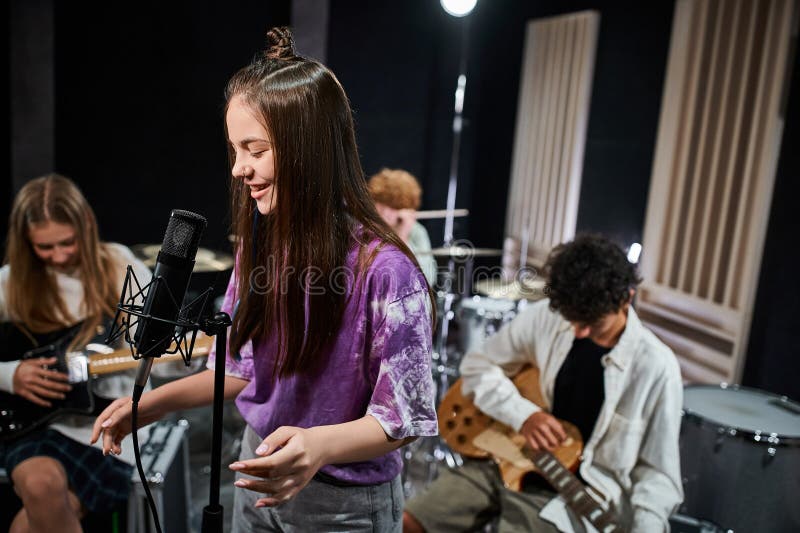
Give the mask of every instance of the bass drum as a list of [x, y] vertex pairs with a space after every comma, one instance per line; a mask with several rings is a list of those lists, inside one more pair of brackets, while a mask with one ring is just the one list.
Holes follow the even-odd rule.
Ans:
[[800, 532], [800, 443], [800, 403], [759, 390], [732, 386], [692, 385], [684, 389], [684, 406], [680, 440], [681, 463], [685, 494], [681, 512], [687, 515], [716, 523], [724, 528], [738, 531]]
[[517, 315], [518, 302], [511, 300], [486, 297], [477, 295], [461, 301], [455, 318], [458, 322], [460, 343], [458, 348], [462, 355], [477, 347], [485, 339], [493, 335], [504, 325], [512, 320]]

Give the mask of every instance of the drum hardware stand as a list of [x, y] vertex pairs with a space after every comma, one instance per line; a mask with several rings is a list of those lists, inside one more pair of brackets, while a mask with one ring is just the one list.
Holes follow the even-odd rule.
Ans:
[[520, 259], [518, 273], [522, 271], [522, 269], [526, 268], [528, 263], [528, 251], [530, 235], [530, 226], [532, 210], [529, 210], [526, 217], [526, 222], [522, 232], [520, 248]]
[[[468, 18], [463, 18], [461, 26], [461, 41], [459, 63], [459, 73], [455, 94], [453, 124], [452, 122], [453, 137], [443, 243], [443, 247], [451, 247], [453, 243], [453, 231], [461, 139], [463, 124], [462, 114], [466, 83], [466, 54], [468, 39]], [[441, 325], [437, 333], [432, 360], [432, 372], [434, 379], [436, 406], [440, 403], [451, 383], [451, 377], [457, 377], [458, 371], [448, 366], [447, 340], [449, 331], [449, 323], [454, 315], [454, 304], [457, 297], [453, 285], [457, 279], [454, 259], [451, 255], [448, 259], [448, 269], [444, 276], [444, 299]], [[426, 453], [424, 458], [427, 468], [427, 482], [431, 482], [438, 472], [438, 463], [444, 461], [451, 467], [463, 465], [462, 458], [447, 447], [439, 436], [432, 439], [426, 439], [425, 442], [433, 442], [431, 453]], [[414, 451], [407, 450], [404, 454], [406, 465]]]
[[[448, 270], [443, 275], [442, 286], [443, 290], [439, 292], [439, 296], [443, 301], [441, 312], [441, 321], [437, 328], [433, 346], [431, 371], [433, 379], [435, 406], [439, 405], [453, 381], [458, 377], [458, 370], [450, 366], [447, 342], [449, 331], [449, 324], [453, 320], [455, 303], [459, 296], [454, 290], [453, 284], [456, 278], [455, 271], [455, 262], [451, 256], [448, 260]], [[438, 473], [438, 463], [445, 462], [450, 468], [463, 465], [463, 460], [460, 455], [452, 451], [438, 436], [423, 438], [405, 447], [403, 453], [403, 487], [406, 497], [410, 497], [413, 484], [410, 479], [411, 475], [409, 466], [415, 455], [419, 454], [424, 464], [424, 481], [426, 485], [433, 481]]]
[[457, 296], [453, 290], [453, 284], [455, 277], [455, 266], [453, 258], [448, 258], [448, 270], [444, 276], [443, 290], [444, 300], [443, 304], [441, 325], [438, 329], [435, 348], [432, 358], [434, 359], [435, 365], [433, 368], [435, 375], [438, 379], [436, 394], [436, 404], [439, 404], [449, 386], [449, 377], [446, 372], [448, 360], [447, 348], [447, 342], [449, 331], [449, 324], [454, 316], [454, 303]]
[[[450, 367], [447, 342], [450, 322], [454, 316], [454, 304], [458, 296], [454, 290], [453, 284], [456, 279], [455, 270], [455, 262], [453, 258], [448, 258], [448, 270], [444, 277], [443, 289], [444, 297], [441, 325], [438, 329], [435, 346], [435, 350], [432, 356], [433, 361], [432, 372], [434, 378], [435, 396], [435, 402], [438, 407], [454, 379], [458, 377], [458, 370]], [[424, 452], [423, 459], [426, 465], [425, 485], [432, 482], [437, 476], [439, 463], [444, 462], [451, 468], [463, 465], [462, 456], [452, 451], [438, 436], [426, 441], [432, 445], [432, 450]], [[413, 452], [407, 451], [405, 455], [406, 459], [410, 459]]]

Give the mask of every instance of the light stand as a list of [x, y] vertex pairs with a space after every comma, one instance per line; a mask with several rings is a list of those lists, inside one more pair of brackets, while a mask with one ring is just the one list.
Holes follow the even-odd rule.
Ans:
[[[466, 16], [474, 7], [475, 1], [465, 1], [442, 0], [442, 5], [446, 12], [457, 17], [464, 17], [461, 22], [461, 37], [459, 61], [459, 73], [454, 97], [453, 139], [450, 163], [450, 170], [443, 242], [444, 247], [451, 247], [453, 243], [453, 234], [454, 216], [457, 188], [461, 138], [463, 127], [463, 106], [467, 79], [466, 73], [469, 20]], [[457, 295], [453, 285], [458, 282], [455, 270], [455, 259], [451, 254], [448, 258], [448, 268], [443, 281], [444, 297], [442, 322], [435, 345], [436, 350], [434, 357], [438, 365], [439, 381], [437, 389], [445, 388], [449, 385], [447, 348], [446, 344], [449, 331], [449, 323], [453, 315], [453, 306]], [[439, 401], [445, 392], [440, 389], [437, 394]]]
[[[468, 14], [473, 10], [477, 0], [441, 0], [442, 6], [447, 13], [455, 17], [462, 18], [460, 26], [461, 38], [459, 53], [459, 68], [454, 100], [454, 113], [452, 126], [453, 136], [443, 242], [443, 246], [447, 248], [454, 246], [453, 230], [455, 205], [457, 192], [461, 140], [464, 123], [463, 118], [463, 108], [467, 78], [466, 74], [469, 24]], [[437, 333], [434, 352], [432, 356], [434, 380], [436, 389], [436, 404], [440, 403], [453, 380], [458, 374], [457, 369], [451, 367], [449, 363], [447, 340], [456, 302], [461, 293], [456, 272], [456, 259], [452, 252], [448, 257], [448, 267], [443, 280], [443, 298], [442, 321]], [[444, 461], [451, 467], [460, 466], [463, 462], [462, 458], [447, 447], [440, 438], [436, 438], [430, 455], [425, 458], [428, 464], [426, 481], [431, 482], [435, 478], [439, 462]]]
[[454, 98], [454, 114], [452, 126], [453, 134], [453, 140], [451, 154], [449, 181], [447, 198], [443, 247], [450, 247], [453, 243], [453, 229], [459, 165], [461, 138], [463, 127], [463, 105], [467, 80], [466, 73], [466, 65], [469, 23], [469, 18], [464, 18], [461, 22], [461, 39], [459, 65], [459, 73]]
[[[443, 241], [443, 246], [447, 248], [453, 245], [453, 236], [454, 214], [457, 190], [461, 137], [463, 126], [463, 106], [466, 84], [466, 54], [468, 27], [468, 19], [463, 19], [461, 26], [461, 39], [459, 66], [459, 74], [454, 98], [453, 139], [450, 164], [450, 170]], [[444, 273], [443, 286], [444, 299], [442, 313], [442, 323], [438, 330], [435, 355], [437, 360], [439, 379], [437, 385], [437, 404], [441, 399], [450, 383], [450, 376], [446, 375], [449, 369], [446, 343], [449, 332], [449, 323], [453, 316], [453, 308], [457, 294], [455, 286], [458, 282], [454, 256], [447, 257], [448, 265], [447, 271]]]
[[[443, 242], [444, 247], [451, 247], [453, 243], [453, 227], [458, 178], [461, 138], [463, 127], [463, 108], [467, 78], [466, 74], [469, 22], [467, 16], [475, 6], [476, 0], [441, 0], [442, 6], [448, 14], [462, 19], [460, 27], [461, 33], [461, 41], [459, 51], [459, 73], [454, 98], [453, 139], [450, 163], [450, 170]], [[452, 371], [448, 366], [447, 345], [447, 338], [449, 331], [449, 323], [453, 316], [453, 308], [457, 294], [453, 285], [458, 282], [455, 270], [455, 259], [452, 254], [448, 258], [448, 268], [443, 281], [444, 297], [442, 322], [435, 345], [436, 351], [434, 355], [438, 365], [435, 369], [439, 375], [437, 386], [437, 400], [441, 400], [449, 384]]]

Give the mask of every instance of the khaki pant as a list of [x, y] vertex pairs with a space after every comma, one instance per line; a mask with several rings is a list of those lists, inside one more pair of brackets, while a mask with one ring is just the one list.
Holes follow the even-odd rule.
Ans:
[[[558, 532], [555, 526], [539, 518], [539, 512], [556, 493], [542, 488], [530, 488], [518, 493], [505, 488], [496, 465], [491, 461], [467, 460], [462, 468], [442, 470], [436, 480], [425, 490], [407, 502], [405, 510], [414, 516], [422, 525], [428, 533], [481, 531], [490, 521], [497, 520], [497, 533], [524, 532]], [[582, 525], [576, 516], [570, 515], [575, 531], [583, 531]]]

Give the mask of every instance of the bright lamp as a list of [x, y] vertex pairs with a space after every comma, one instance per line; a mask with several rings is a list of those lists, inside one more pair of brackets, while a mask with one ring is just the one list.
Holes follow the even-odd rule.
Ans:
[[449, 14], [456, 17], [462, 17], [467, 15], [472, 11], [478, 0], [440, 0], [443, 9]]

